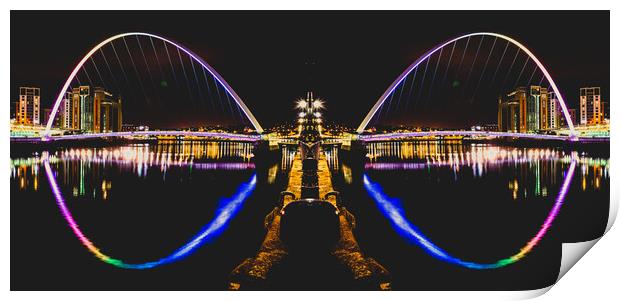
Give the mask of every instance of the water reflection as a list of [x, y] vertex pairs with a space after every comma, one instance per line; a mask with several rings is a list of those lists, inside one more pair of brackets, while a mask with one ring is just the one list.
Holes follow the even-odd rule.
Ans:
[[[473, 269], [499, 268], [518, 261], [528, 254], [546, 236], [559, 234], [547, 234], [559, 214], [565, 198], [571, 201], [563, 216], [566, 224], [577, 223], [584, 229], [603, 229], [607, 218], [606, 203], [596, 200], [608, 200], [609, 182], [609, 159], [595, 154], [575, 151], [558, 147], [525, 147], [451, 141], [391, 141], [366, 143], [366, 158], [362, 180], [365, 190], [396, 232], [408, 241], [423, 248], [427, 253], [444, 261]], [[495, 260], [510, 252], [515, 255]], [[565, 235], [564, 229], [552, 231]]]
[[139, 263], [127, 263], [119, 259], [111, 257], [103, 253], [80, 229], [71, 212], [66, 205], [65, 200], [57, 183], [56, 178], [48, 161], [45, 157], [43, 162], [47, 177], [54, 196], [63, 216], [74, 233], [80, 241], [95, 257], [104, 262], [121, 268], [130, 269], [147, 269], [170, 263], [181, 259], [190, 254], [205, 243], [220, 235], [230, 221], [240, 209], [242, 204], [254, 190], [256, 186], [256, 174], [252, 175], [249, 182], [241, 184], [232, 197], [220, 199], [220, 205], [216, 210], [216, 216], [208, 223], [202, 229], [194, 238], [171, 254], [158, 260]]
[[[533, 177], [534, 181], [533, 194], [537, 196], [548, 196], [548, 188], [545, 184], [558, 185], [568, 164], [574, 159], [579, 166], [582, 175], [581, 184], [582, 190], [593, 189], [597, 190], [601, 188], [601, 182], [608, 179], [609, 171], [609, 164], [608, 159], [591, 157], [584, 153], [570, 152], [553, 148], [525, 148], [501, 146], [485, 144], [465, 144], [453, 141], [401, 142], [392, 141], [388, 142], [368, 143], [367, 148], [367, 155], [368, 161], [365, 165], [366, 170], [428, 170], [445, 167], [453, 170], [454, 180], [458, 180], [458, 176], [468, 176], [461, 172], [464, 168], [475, 177], [481, 177], [490, 172], [496, 172], [506, 167], [511, 167], [519, 174], [507, 182], [507, 188], [512, 192], [513, 198], [517, 199], [520, 187], [519, 178], [526, 179]], [[528, 190], [522, 190], [526, 197]]]
[[[248, 142], [178, 141], [172, 143], [166, 141], [158, 143], [103, 147], [70, 148], [33, 154], [29, 157], [11, 158], [11, 184], [16, 183], [21, 195], [40, 196], [46, 200], [50, 198], [49, 193], [27, 194], [31, 191], [38, 191], [42, 182], [51, 191], [63, 217], [80, 242], [99, 260], [118, 267], [133, 269], [146, 269], [178, 260], [191, 253], [201, 245], [219, 236], [238, 212], [257, 186], [257, 175], [253, 157], [254, 145]], [[127, 250], [119, 252], [119, 245], [114, 245], [114, 241], [126, 235], [126, 244], [141, 241], [135, 249], [144, 248], [144, 258], [154, 258], [142, 239], [135, 236], [134, 228], [139, 228], [133, 220], [134, 215], [139, 214], [141, 219], [140, 225], [145, 224], [150, 229], [160, 229], [162, 221], [172, 219], [181, 211], [184, 216], [173, 225], [180, 234], [186, 231], [199, 232], [193, 238], [182, 236], [183, 240], [192, 238], [179, 248], [180, 242], [164, 257], [158, 249], [153, 251], [160, 259], [138, 263], [128, 263], [107, 255], [102, 252], [113, 250], [129, 261], [138, 262], [142, 258]], [[162, 239], [154, 239], [153, 245], [169, 250], [170, 246], [157, 242], [167, 240], [164, 233], [153, 230]], [[97, 247], [86, 235], [95, 237], [102, 248]], [[172, 208], [166, 204], [171, 200], [179, 203], [179, 207]], [[108, 202], [82, 202], [78, 200], [105, 200]], [[71, 211], [75, 211], [82, 226], [74, 219]], [[144, 233], [145, 237], [152, 238], [152, 233]], [[112, 202], [108, 200], [124, 200], [121, 202]], [[190, 216], [200, 216], [190, 221]], [[194, 197], [200, 201], [191, 202]], [[188, 213], [184, 208], [191, 208]]]
[[328, 146], [324, 148], [324, 152], [330, 169], [337, 172], [338, 171], [340, 167], [339, 158], [339, 148], [336, 146]]
[[283, 145], [281, 148], [281, 161], [280, 165], [281, 167], [281, 171], [287, 171], [291, 168], [293, 160], [294, 159], [298, 149], [296, 145]]
[[[171, 142], [163, 141], [156, 144], [137, 144], [117, 147], [95, 148], [70, 148], [51, 152], [35, 153], [34, 156], [23, 158], [11, 158], [10, 166], [11, 170], [11, 179], [16, 179], [19, 183], [20, 190], [32, 189], [36, 192], [39, 188], [39, 171], [44, 160], [63, 170], [61, 181], [63, 186], [70, 186], [73, 196], [85, 196], [87, 189], [88, 176], [95, 174], [99, 174], [111, 165], [125, 172], [135, 173], [139, 177], [146, 177], [152, 168], [158, 168], [162, 173], [164, 181], [169, 167], [186, 167], [199, 170], [246, 170], [256, 168], [253, 159], [253, 144], [245, 142], [216, 142], [212, 141], [206, 142], [187, 141], [183, 142]], [[112, 179], [104, 178], [100, 184], [100, 191], [93, 190], [93, 198], [100, 192], [103, 199], [107, 199], [112, 188]]]
[[431, 255], [441, 260], [468, 268], [473, 269], [492, 269], [501, 268], [517, 262], [525, 257], [537, 246], [547, 233], [553, 222], [558, 215], [573, 177], [574, 172], [576, 165], [576, 161], [571, 161], [560, 190], [556, 198], [554, 205], [547, 216], [544, 222], [535, 235], [530, 238], [525, 246], [521, 247], [518, 252], [511, 256], [489, 263], [484, 263], [465, 260], [450, 254], [438, 246], [428, 238], [404, 215], [404, 211], [398, 201], [384, 193], [380, 185], [374, 182], [365, 174], [363, 179], [365, 187], [369, 194], [375, 201], [383, 213], [390, 221], [395, 229], [404, 236], [412, 243], [416, 244], [422, 248]]

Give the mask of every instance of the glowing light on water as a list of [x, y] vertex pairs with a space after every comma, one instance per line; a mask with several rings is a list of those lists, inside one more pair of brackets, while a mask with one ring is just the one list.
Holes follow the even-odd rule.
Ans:
[[372, 182], [368, 175], [364, 174], [363, 178], [364, 186], [369, 194], [374, 200], [381, 211], [390, 221], [398, 233], [409, 241], [421, 247], [429, 254], [441, 260], [468, 268], [473, 269], [491, 269], [500, 268], [514, 263], [525, 257], [543, 238], [557, 216], [562, 205], [572, 179], [576, 166], [576, 160], [572, 160], [565, 176], [564, 181], [556, 198], [554, 205], [538, 232], [515, 254], [511, 256], [492, 263], [481, 263], [466, 261], [451, 255], [436, 245], [428, 238], [413, 224], [406, 217], [398, 199], [392, 198], [386, 195], [379, 184]]
[[48, 161], [44, 161], [44, 165], [47, 177], [54, 196], [61, 213], [74, 233], [80, 241], [95, 257], [104, 262], [120, 268], [133, 269], [147, 269], [179, 260], [190, 254], [202, 245], [216, 238], [224, 231], [228, 224], [241, 208], [245, 200], [249, 197], [256, 187], [257, 178], [256, 174], [252, 175], [249, 182], [241, 184], [232, 197], [221, 199], [214, 218], [209, 223], [205, 225], [195, 237], [186, 244], [178, 249], [170, 255], [158, 260], [141, 263], [127, 263], [119, 259], [113, 258], [105, 254], [84, 234], [68, 208], [56, 181], [55, 177]]

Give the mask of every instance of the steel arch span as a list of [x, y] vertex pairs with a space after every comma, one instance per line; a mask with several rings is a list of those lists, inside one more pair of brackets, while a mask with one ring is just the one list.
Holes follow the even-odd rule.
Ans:
[[522, 44], [516, 40], [508, 36], [501, 34], [489, 32], [478, 32], [464, 35], [454, 38], [443, 43], [430, 50], [405, 69], [403, 73], [397, 78], [381, 96], [364, 119], [357, 129], [358, 134], [362, 134], [370, 121], [385, 101], [409, 74], [423, 62], [436, 52], [442, 49], [446, 46], [452, 43], [462, 39], [474, 36], [491, 36], [505, 40], [518, 47], [529, 56], [529, 58], [535, 62], [537, 66], [542, 72], [556, 94], [558, 98], [563, 114], [570, 128], [570, 137], [576, 137], [576, 132], [564, 99], [551, 76], [547, 70], [537, 57], [527, 48]]
[[174, 46], [189, 56], [204, 68], [223, 86], [226, 91], [234, 100], [252, 124], [255, 129], [259, 134], [263, 132], [263, 129], [245, 104], [239, 96], [215, 69], [209, 65], [206, 61], [184, 46], [167, 38], [155, 34], [140, 32], [129, 32], [115, 35], [101, 42], [90, 50], [73, 69], [58, 95], [54, 103], [54, 105], [44, 133], [42, 139], [47, 140], [50, 136], [50, 132], [62, 99], [69, 86], [81, 68], [91, 57], [97, 51], [104, 46], [113, 41], [128, 36], [144, 36], [158, 39]]

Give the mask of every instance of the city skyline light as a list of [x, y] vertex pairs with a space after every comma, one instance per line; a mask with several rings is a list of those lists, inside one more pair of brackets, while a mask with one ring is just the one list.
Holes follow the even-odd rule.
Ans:
[[[13, 100], [18, 86], [36, 86], [42, 89], [42, 107], [51, 107], [51, 99], [59, 93], [61, 85], [58, 81], [67, 78], [67, 69], [93, 45], [125, 28], [135, 30], [137, 20], [142, 21], [139, 28], [173, 37], [204, 57], [228, 79], [239, 93], [247, 102], [253, 113], [269, 127], [284, 120], [276, 120], [267, 113], [266, 107], [276, 107], [276, 116], [287, 115], [288, 106], [282, 105], [309, 89], [330, 101], [329, 120], [352, 127], [357, 126], [360, 116], [368, 112], [380, 94], [404, 67], [396, 67], [410, 64], [416, 56], [446, 39], [458, 35], [453, 31], [439, 24], [432, 34], [419, 33], [413, 42], [406, 39], [396, 40], [370, 49], [379, 55], [392, 52], [397, 49], [406, 49], [408, 53], [386, 56], [394, 58], [387, 64], [372, 60], [357, 60], [361, 55], [368, 56], [360, 47], [353, 51], [352, 46], [371, 41], [375, 35], [364, 38], [355, 36], [350, 47], [335, 41], [340, 50], [333, 53], [318, 48], [322, 41], [334, 41], [333, 35], [326, 33], [316, 40], [318, 45], [283, 56], [269, 46], [255, 53], [245, 52], [214, 43], [221, 37], [232, 34], [244, 35], [232, 29], [223, 29], [215, 33], [211, 41], [202, 34], [198, 41], [180, 30], [182, 23], [164, 30], [154, 23], [157, 13], [142, 13], [133, 16], [131, 20], [105, 29], [94, 26], [85, 31], [83, 36], [88, 37], [79, 43], [61, 43], [58, 49], [51, 50], [59, 59], [37, 64], [33, 70], [33, 58], [26, 59], [30, 51], [18, 52], [12, 65], [15, 80], [11, 95]], [[563, 71], [564, 65], [557, 61], [570, 59], [572, 53], [582, 53], [588, 49], [561, 35], [547, 37], [542, 44], [537, 37], [537, 28], [523, 25], [514, 28], [505, 24], [497, 25], [494, 20], [510, 13], [502, 12], [494, 15], [482, 13], [489, 25], [494, 23], [495, 31], [510, 36], [530, 46], [557, 81], [561, 92], [566, 94], [568, 107], [577, 108], [579, 88], [585, 86], [602, 86], [603, 99], [608, 99], [608, 74], [593, 71], [607, 64], [605, 55], [580, 55], [580, 63], [571, 66], [574, 71], [569, 72]], [[453, 110], [445, 111], [443, 119], [425, 120], [425, 116], [415, 116], [415, 123], [438, 127], [465, 127], [473, 124], [472, 119], [487, 122], [493, 119], [495, 109], [476, 109], [460, 116], [454, 114], [462, 109], [457, 101]], [[305, 31], [323, 33], [334, 17], [343, 18], [356, 22], [363, 17], [364, 13], [326, 13], [326, 24], [320, 24], [313, 28], [297, 25]], [[282, 82], [285, 88], [277, 89], [270, 95], [261, 95], [256, 85], [265, 84], [258, 78], [283, 78], [289, 78]], [[139, 119], [148, 120], [149, 110], [136, 110], [137, 100], [124, 97], [124, 105], [131, 114], [125, 114], [126, 120]], [[372, 71], [364, 80], [354, 73], [344, 76], [342, 68], [354, 63], [356, 59], [357, 69]], [[397, 24], [416, 12], [386, 12], [384, 16], [392, 24]], [[188, 126], [199, 123], [194, 114], [186, 114], [183, 125], [171, 119], [168, 125]], [[414, 15], [417, 23], [434, 16], [455, 17], [449, 12], [435, 12], [427, 16]], [[597, 11], [580, 15], [592, 19], [587, 26], [597, 26]], [[48, 76], [31, 76], [34, 71], [49, 65]], [[460, 31], [474, 31], [482, 26], [472, 24], [468, 29], [467, 17]], [[571, 13], [557, 13], [547, 18], [570, 19]], [[228, 17], [234, 18], [237, 14], [229, 12], [217, 16], [212, 22]], [[484, 102], [487, 106], [495, 105], [496, 97], [485, 97]], [[228, 64], [239, 60], [235, 55], [250, 55], [240, 63]], [[349, 98], [361, 103], [355, 106], [345, 106]], [[278, 21], [290, 17], [277, 13], [272, 16]], [[155, 126], [163, 127], [159, 123], [162, 118], [150, 118]], [[262, 77], [254, 76], [256, 70], [270, 74]], [[350, 50], [350, 57], [341, 56], [342, 51]], [[562, 48], [561, 55], [556, 53], [550, 54], [556, 48]], [[91, 68], [90, 77], [95, 79], [95, 70]], [[366, 89], [350, 89], [351, 84]], [[154, 109], [153, 116], [159, 116], [158, 109]], [[496, 53], [499, 57], [501, 49], [498, 45]], [[252, 18], [252, 14], [237, 13]], [[271, 42], [271, 37], [259, 35]], [[47, 38], [40, 35], [41, 43]], [[64, 66], [57, 66], [61, 62], [66, 62]], [[98, 71], [105, 71], [105, 67], [100, 67]], [[599, 50], [606, 51], [603, 44]], [[254, 30], [260, 32], [263, 26]], [[468, 54], [464, 61], [471, 59]], [[551, 27], [556, 22], [549, 21]], [[291, 79], [298, 83], [290, 84]], [[267, 62], [272, 67], [266, 68]], [[603, 27], [596, 30], [607, 30]]]

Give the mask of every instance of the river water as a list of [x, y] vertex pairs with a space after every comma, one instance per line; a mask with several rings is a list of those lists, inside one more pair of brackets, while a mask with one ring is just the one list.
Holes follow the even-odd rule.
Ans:
[[[198, 290], [226, 289], [228, 274], [242, 260], [255, 254], [264, 237], [263, 219], [273, 208], [286, 182], [293, 150], [285, 148], [270, 151], [251, 143], [185, 141], [101, 147], [59, 148], [43, 152], [11, 154], [11, 285], [14, 290]], [[554, 147], [524, 147], [454, 142], [425, 141], [421, 142], [388, 142], [354, 145], [352, 149], [328, 149], [326, 153], [333, 171], [334, 187], [342, 192], [343, 203], [356, 217], [355, 234], [364, 252], [386, 267], [392, 274], [394, 289], [413, 290], [455, 289], [460, 290], [532, 289], [550, 285], [556, 277], [561, 257], [561, 243], [595, 239], [604, 232], [609, 206], [609, 155]], [[520, 253], [546, 223], [547, 228], [526, 253], [507, 265], [481, 270], [458, 262], [493, 263]], [[421, 244], [414, 235], [422, 235], [427, 244]], [[559, 204], [558, 196], [563, 189], [566, 193]], [[440, 257], [436, 247], [450, 257]]]

